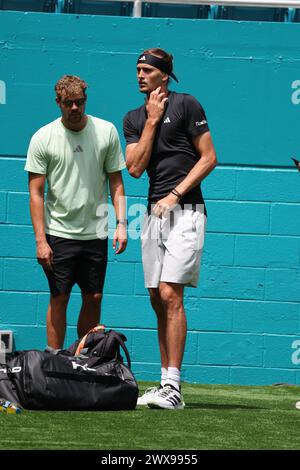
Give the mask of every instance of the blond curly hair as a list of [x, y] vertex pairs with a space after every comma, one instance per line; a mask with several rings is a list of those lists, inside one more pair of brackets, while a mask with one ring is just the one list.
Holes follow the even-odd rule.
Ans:
[[58, 99], [60, 100], [72, 95], [76, 95], [82, 93], [86, 98], [87, 83], [81, 79], [77, 76], [71, 75], [65, 75], [59, 79], [55, 86], [55, 91]]

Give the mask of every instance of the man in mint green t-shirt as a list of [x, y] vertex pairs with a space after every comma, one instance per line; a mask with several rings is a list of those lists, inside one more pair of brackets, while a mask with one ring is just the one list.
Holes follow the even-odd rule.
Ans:
[[[50, 301], [47, 313], [47, 333], [48, 347], [56, 349], [63, 347], [66, 328], [66, 310], [73, 285], [77, 283], [81, 289], [82, 303], [77, 325], [78, 337], [82, 336], [100, 322], [100, 307], [107, 263], [108, 223], [107, 219], [108, 207], [108, 184], [115, 211], [117, 222], [113, 240], [113, 246], [118, 254], [125, 250], [127, 242], [124, 189], [121, 172], [125, 165], [118, 134], [113, 124], [98, 118], [85, 114], [87, 84], [78, 77], [65, 75], [55, 85], [56, 101], [61, 111], [61, 117], [41, 128], [33, 136], [29, 146], [25, 169], [29, 174], [30, 210], [36, 239], [37, 259], [42, 266], [49, 282], [50, 292]], [[47, 182], [47, 196], [44, 202], [44, 191]]]

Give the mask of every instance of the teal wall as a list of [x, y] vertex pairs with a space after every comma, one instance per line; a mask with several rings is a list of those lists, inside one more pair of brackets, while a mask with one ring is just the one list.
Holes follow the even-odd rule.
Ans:
[[[190, 382], [243, 384], [300, 383], [300, 268], [300, 175], [291, 164], [290, 156], [298, 156], [300, 97], [300, 24], [241, 22], [202, 20], [135, 19], [131, 18], [0, 12], [0, 328], [14, 330], [16, 349], [44, 348], [45, 344], [45, 315], [48, 299], [48, 287], [41, 269], [35, 260], [35, 246], [28, 205], [27, 176], [23, 169], [29, 139], [36, 130], [59, 115], [54, 99], [53, 83], [64, 73], [81, 75], [89, 84], [87, 112], [114, 122], [122, 135], [122, 115], [144, 101], [136, 86], [135, 69], [137, 54], [146, 47], [160, 46], [173, 53], [176, 73], [180, 81], [172, 89], [194, 94], [206, 109], [220, 165], [202, 184], [209, 215], [200, 284], [197, 289], [186, 289], [185, 301], [189, 328], [183, 368], [183, 379]], [[106, 326], [122, 330], [127, 336], [137, 379], [157, 380], [160, 373], [155, 321], [143, 283], [139, 240], [130, 240], [127, 251], [116, 259], [111, 246], [102, 317]], [[133, 203], [145, 203], [147, 179], [134, 180], [123, 172], [130, 209]], [[79, 290], [75, 287], [68, 313], [67, 345], [75, 338], [77, 313], [80, 305]]]

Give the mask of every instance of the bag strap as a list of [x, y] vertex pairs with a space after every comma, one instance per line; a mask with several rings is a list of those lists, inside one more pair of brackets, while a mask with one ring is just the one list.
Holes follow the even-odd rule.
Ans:
[[109, 330], [108, 334], [109, 334], [108, 340], [107, 343], [107, 347], [108, 349], [110, 345], [115, 339], [119, 343], [125, 354], [127, 361], [129, 369], [131, 368], [131, 362], [129, 353], [124, 341], [119, 333], [113, 330]]
[[89, 330], [81, 339], [74, 354], [75, 356], [79, 355], [84, 347], [87, 336], [91, 333], [96, 332], [101, 330], [105, 330], [105, 326], [103, 325], [99, 325]]

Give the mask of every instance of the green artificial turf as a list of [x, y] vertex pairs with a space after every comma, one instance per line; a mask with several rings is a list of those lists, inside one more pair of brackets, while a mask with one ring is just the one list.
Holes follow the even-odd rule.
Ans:
[[[158, 450], [245, 449], [300, 449], [300, 410], [295, 410], [295, 402], [300, 399], [300, 387], [288, 386], [247, 387], [216, 385], [197, 385], [183, 384], [182, 389], [187, 407], [181, 411], [155, 410], [140, 406], [135, 411], [101, 412], [66, 412], [24, 411], [19, 415], [6, 415], [0, 412], [0, 449], [19, 450], [64, 450], [119, 450]], [[153, 384], [139, 383], [141, 391]]]

